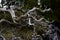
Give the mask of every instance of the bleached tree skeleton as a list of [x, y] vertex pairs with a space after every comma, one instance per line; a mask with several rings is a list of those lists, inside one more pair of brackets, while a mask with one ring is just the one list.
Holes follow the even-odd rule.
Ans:
[[[51, 23], [51, 22], [47, 20], [42, 16], [41, 18], [37, 19], [35, 16], [39, 16], [35, 14], [37, 14], [36, 10], [37, 10], [43, 13], [47, 11], [52, 11], [51, 8], [46, 9], [48, 8], [46, 8], [42, 10], [42, 9], [35, 7], [34, 7], [26, 12], [24, 12], [26, 11], [21, 8], [23, 7], [18, 7], [14, 5], [10, 5], [9, 7], [11, 8], [8, 8], [8, 5], [5, 5], [3, 4], [3, 7], [0, 8], [0, 12], [1, 11], [5, 12], [6, 11], [10, 13], [12, 17], [13, 22], [16, 24], [20, 24], [21, 23], [15, 21], [22, 21], [20, 20], [22, 17], [26, 17], [27, 15], [27, 18], [23, 21], [27, 20], [27, 23], [25, 23], [29, 25], [29, 26], [33, 25], [34, 26], [38, 24], [42, 26], [50, 26], [47, 24]], [[21, 17], [17, 17], [15, 13], [15, 9], [17, 9], [23, 12], [24, 13], [26, 14], [19, 16]], [[13, 24], [11, 22], [7, 20], [2, 18], [0, 21], [0, 23], [5, 21], [6, 22], [11, 23], [9, 24]], [[49, 30], [48, 30], [46, 34], [50, 34], [49, 33], [51, 29]], [[0, 1], [0, 6], [2, 6], [1, 4], [1, 0]], [[30, 21], [33, 20], [33, 23]], [[11, 3], [10, 1], [9, 5]], [[40, 5], [40, 3], [37, 4]], [[34, 16], [32, 15], [33, 13], [34, 15]], [[55, 37], [57, 34], [55, 35], [54, 33]], [[52, 39], [54, 40], [56, 38]], [[45, 29], [44, 31], [46, 32]], [[6, 1], [5, 2], [6, 4]], [[15, 1], [15, 3], [16, 3], [16, 2]], [[43, 20], [45, 21], [42, 21]], [[25, 24], [25, 26], [26, 26], [26, 25]], [[57, 38], [57, 40], [58, 40], [58, 39]]]
[[[2, 8], [0, 8], [0, 11], [3, 11], [4, 12], [6, 11], [9, 12], [11, 15], [12, 16], [12, 19], [14, 23], [18, 23], [15, 20], [19, 20], [20, 18], [28, 15], [28, 17], [32, 17], [35, 21], [40, 21], [45, 18], [42, 18], [38, 20], [31, 15], [31, 12], [35, 11], [35, 10], [39, 10], [40, 12], [50, 11], [51, 10], [51, 8], [48, 9], [44, 9], [44, 10], [41, 9], [40, 8], [33, 7], [34, 8], [28, 11], [25, 14], [19, 17], [18, 17], [15, 15], [15, 10], [14, 9], [16, 9], [16, 8], [24, 12], [26, 12], [22, 9], [22, 7], [18, 7], [14, 5], [10, 5], [10, 8], [8, 8], [8, 5], [3, 5], [3, 7]], [[28, 18], [29, 21], [29, 23], [28, 23], [29, 25], [34, 25], [34, 24], [31, 24], [31, 18]], [[12, 1], [10, 2], [9, 5]], [[6, 1], [5, 1], [6, 4]], [[8, 9], [7, 8], [8, 8]], [[17, 17], [17, 18], [16, 17]]]
[[[37, 8], [37, 7], [34, 7], [33, 8], [26, 12], [26, 14], [25, 11], [22, 9], [22, 7], [18, 7], [14, 5], [10, 5], [10, 8], [8, 8], [8, 5], [4, 5], [2, 8], [0, 8], [0, 11], [2, 11], [5, 12], [6, 11], [9, 12], [11, 15], [12, 16], [12, 19], [14, 23], [16, 23], [16, 24], [20, 24], [16, 22], [16, 19], [18, 21], [21, 17], [24, 17], [27, 16], [28, 21], [27, 24], [32, 25], [36, 24], [36, 23], [31, 23], [31, 18], [33, 18], [34, 19], [34, 22], [37, 22], [38, 24], [42, 24], [42, 23], [51, 23], [42, 16], [40, 19], [37, 19], [36, 17], [32, 16], [32, 14], [38, 14], [35, 12], [35, 10], [38, 10], [38, 11], [43, 12], [43, 13], [47, 11], [51, 11], [51, 8], [46, 9], [46, 8], [42, 10], [43, 9]], [[22, 15], [20, 17], [18, 17], [15, 15], [15, 10], [14, 9], [16, 9], [16, 8], [23, 12], [23, 13], [25, 13], [24, 15]], [[1, 19], [0, 22], [6, 21], [7, 22], [12, 24], [12, 23], [5, 19]], [[41, 22], [42, 20], [45, 20], [45, 22]], [[32, 13], [32, 12], [35, 12], [35, 13]], [[8, 9], [7, 9], [8, 8]], [[36, 15], [37, 16], [37, 15]]]
[[11, 8], [14, 6], [10, 6], [10, 9], [7, 9], [7, 6], [3, 6], [3, 8], [0, 8], [0, 11], [6, 11], [10, 13], [15, 24], [14, 18], [16, 17], [14, 10]]
[[30, 17], [31, 17], [36, 21], [38, 22], [44, 19], [46, 22], [50, 22], [48, 21], [43, 17], [39, 19], [39, 20], [32, 16], [31, 13], [32, 12], [36, 10], [39, 10], [41, 12], [50, 11], [50, 8], [48, 9], [41, 10], [41, 9], [34, 7], [34, 8], [30, 10], [26, 13], [23, 15], [21, 16], [28, 16], [28, 20], [30, 21], [28, 21], [29, 23], [27, 24], [31, 25], [35, 25], [31, 23], [31, 18], [29, 18]]
[[[8, 8], [8, 5], [3, 5], [4, 6], [0, 8], [0, 12], [1, 11], [5, 12], [6, 11], [10, 13], [12, 17], [13, 22], [16, 23], [16, 21], [15, 21], [17, 16], [15, 14], [15, 10], [13, 9], [17, 9], [16, 8], [22, 11], [23, 11], [25, 10], [21, 9], [23, 7], [18, 7], [14, 5], [10, 5], [9, 7], [11, 8]], [[0, 2], [1, 6], [3, 4], [1, 4], [2, 0], [0, 0]], [[3, 22], [2, 20], [1, 22]], [[10, 3], [11, 3], [11, 2], [10, 1]], [[6, 19], [5, 18], [5, 20], [6, 20]]]

